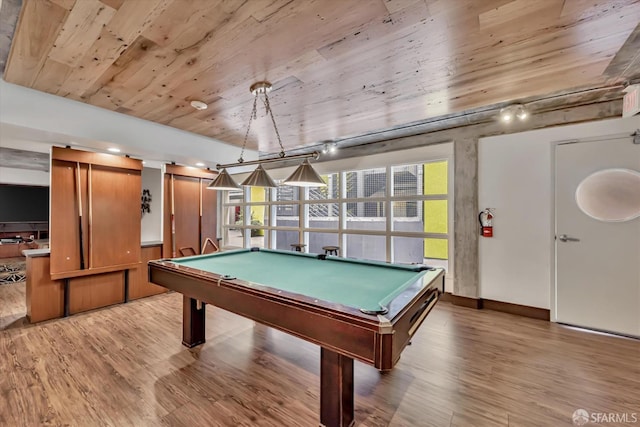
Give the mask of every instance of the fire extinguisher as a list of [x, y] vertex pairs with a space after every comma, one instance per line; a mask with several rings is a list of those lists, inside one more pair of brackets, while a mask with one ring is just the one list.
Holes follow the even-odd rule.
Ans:
[[481, 236], [486, 237], [493, 237], [493, 225], [492, 221], [493, 219], [493, 215], [490, 209], [486, 208], [480, 212], [478, 216], [481, 228]]

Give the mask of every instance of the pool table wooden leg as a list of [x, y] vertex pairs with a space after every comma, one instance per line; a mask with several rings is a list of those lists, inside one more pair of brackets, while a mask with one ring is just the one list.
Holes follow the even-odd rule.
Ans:
[[321, 379], [320, 396], [320, 415], [321, 426], [330, 427], [348, 427], [354, 425], [354, 384], [353, 359], [339, 354], [321, 347], [321, 366], [320, 375]]
[[182, 344], [190, 348], [196, 346], [205, 342], [205, 310], [206, 304], [203, 303], [199, 304], [197, 300], [183, 295], [183, 339]]

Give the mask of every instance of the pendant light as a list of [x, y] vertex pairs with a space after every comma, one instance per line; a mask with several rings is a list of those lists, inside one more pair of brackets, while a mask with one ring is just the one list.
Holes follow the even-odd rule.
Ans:
[[[222, 169], [219, 176], [207, 187], [211, 189], [226, 190], [234, 190], [240, 188], [225, 170], [228, 168], [253, 164], [258, 164], [257, 168], [242, 182], [242, 186], [259, 187], [277, 187], [277, 185], [264, 169], [261, 164], [300, 158], [305, 158], [303, 162], [290, 177], [285, 180], [285, 185], [308, 187], [326, 186], [326, 184], [309, 163], [308, 158], [318, 159], [319, 153], [317, 152], [287, 156], [285, 152], [269, 101], [268, 94], [272, 88], [271, 83], [262, 81], [254, 83], [249, 89], [254, 95], [254, 101], [241, 152], [238, 162], [233, 164], [217, 165], [217, 169]], [[263, 101], [266, 113], [270, 116], [281, 151], [278, 158], [244, 162], [243, 156], [252, 122], [257, 118], [257, 102], [260, 95], [264, 97]]]
[[207, 186], [207, 189], [222, 190], [234, 191], [235, 190], [240, 190], [241, 188], [233, 179], [228, 173], [226, 169], [222, 169], [219, 173], [217, 177]]

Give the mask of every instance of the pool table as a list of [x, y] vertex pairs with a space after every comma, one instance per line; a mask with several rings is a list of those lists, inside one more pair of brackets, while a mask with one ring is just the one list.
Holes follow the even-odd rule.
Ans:
[[148, 262], [149, 281], [183, 294], [183, 344], [192, 347], [205, 342], [205, 302], [317, 344], [321, 347], [320, 392], [320, 424], [326, 426], [350, 426], [354, 421], [353, 359], [375, 366], [380, 370], [390, 370], [398, 360], [402, 351], [437, 301], [444, 284], [444, 270], [420, 265], [401, 265], [296, 252], [252, 248], [174, 259], [164, 259]]

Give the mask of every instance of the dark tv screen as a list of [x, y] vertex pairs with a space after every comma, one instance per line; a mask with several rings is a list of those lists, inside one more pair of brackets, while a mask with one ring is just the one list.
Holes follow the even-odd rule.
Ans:
[[48, 221], [49, 217], [49, 187], [41, 187], [0, 184], [0, 223], [5, 222], [25, 222]]

